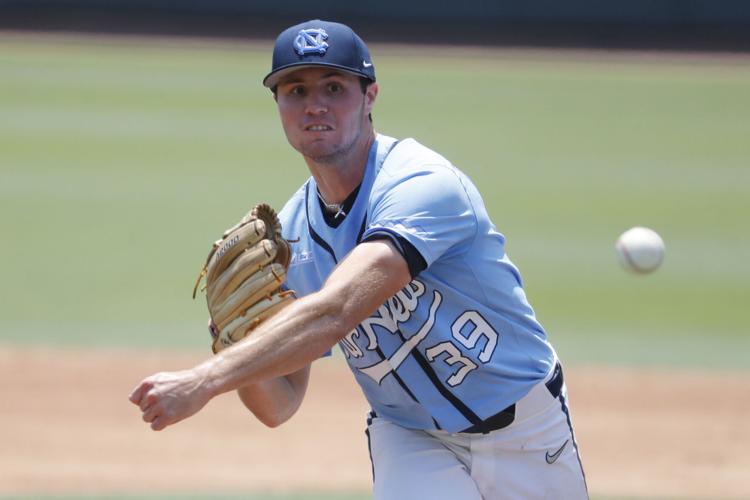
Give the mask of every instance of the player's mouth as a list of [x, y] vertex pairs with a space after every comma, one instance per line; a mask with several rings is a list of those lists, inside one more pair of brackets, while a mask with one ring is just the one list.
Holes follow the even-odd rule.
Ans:
[[312, 124], [314, 125], [309, 125], [305, 127], [305, 131], [318, 132], [330, 131], [334, 129], [333, 128], [327, 125], [319, 124]]

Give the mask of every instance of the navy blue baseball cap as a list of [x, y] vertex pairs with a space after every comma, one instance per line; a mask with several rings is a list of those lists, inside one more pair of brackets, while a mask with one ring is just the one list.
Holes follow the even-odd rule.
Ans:
[[349, 27], [340, 23], [318, 20], [312, 20], [288, 28], [279, 35], [274, 46], [271, 72], [263, 79], [263, 85], [270, 88], [275, 87], [283, 76], [293, 71], [304, 67], [321, 66], [334, 68], [375, 81], [375, 70], [366, 43]]

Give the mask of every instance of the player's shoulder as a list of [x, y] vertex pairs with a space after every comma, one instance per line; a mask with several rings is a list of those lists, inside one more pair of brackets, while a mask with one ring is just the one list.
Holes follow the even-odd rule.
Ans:
[[432, 149], [422, 144], [413, 138], [407, 138], [398, 142], [393, 148], [386, 159], [383, 164], [383, 170], [388, 173], [397, 174], [402, 171], [419, 167], [427, 170], [445, 168], [454, 168], [451, 162], [443, 156]]
[[459, 187], [461, 172], [446, 158], [432, 149], [412, 138], [408, 138], [399, 141], [390, 151], [381, 166], [374, 184], [374, 192], [389, 190], [419, 176], [419, 186], [425, 186], [431, 184], [454, 184]]

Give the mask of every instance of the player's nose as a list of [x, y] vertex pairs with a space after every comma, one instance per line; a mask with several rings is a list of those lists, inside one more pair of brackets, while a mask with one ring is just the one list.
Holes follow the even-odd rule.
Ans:
[[305, 113], [308, 115], [319, 115], [324, 114], [328, 112], [328, 107], [326, 103], [322, 98], [322, 97], [316, 94], [311, 94], [308, 98], [305, 104]]
[[320, 115], [324, 114], [328, 112], [328, 107], [321, 103], [311, 103], [306, 106], [305, 111], [307, 115]]

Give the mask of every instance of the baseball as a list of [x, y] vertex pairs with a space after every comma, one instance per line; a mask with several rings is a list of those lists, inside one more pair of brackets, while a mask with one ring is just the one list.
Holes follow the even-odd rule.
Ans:
[[626, 231], [619, 236], [615, 245], [619, 262], [627, 270], [634, 273], [643, 274], [649, 273], [657, 269], [661, 264], [664, 258], [665, 252], [665, 245], [660, 235], [651, 229], [644, 227], [636, 226]]

